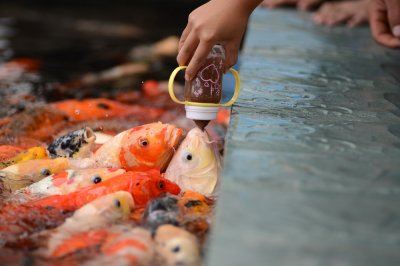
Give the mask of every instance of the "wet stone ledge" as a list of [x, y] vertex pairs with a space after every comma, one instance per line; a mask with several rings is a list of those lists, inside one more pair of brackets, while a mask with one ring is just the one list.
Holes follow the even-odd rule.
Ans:
[[224, 171], [215, 227], [211, 235], [207, 264], [214, 266], [285, 265], [292, 266], [335, 265], [400, 265], [400, 52], [384, 48], [374, 43], [370, 36], [368, 28], [350, 29], [344, 27], [330, 28], [314, 26], [308, 14], [287, 10], [256, 10], [250, 21], [241, 65], [242, 89], [240, 98], [234, 107], [227, 138]]

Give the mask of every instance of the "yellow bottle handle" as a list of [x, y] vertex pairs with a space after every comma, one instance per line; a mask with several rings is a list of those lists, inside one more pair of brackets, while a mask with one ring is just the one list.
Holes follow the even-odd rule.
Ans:
[[228, 70], [232, 72], [232, 73], [235, 79], [235, 89], [234, 94], [230, 100], [228, 102], [224, 103], [204, 103], [185, 101], [181, 101], [175, 96], [174, 89], [173, 87], [175, 78], [179, 71], [180, 71], [187, 68], [187, 66], [179, 66], [171, 73], [168, 84], [168, 88], [171, 99], [175, 102], [179, 104], [189, 105], [191, 106], [212, 107], [217, 107], [224, 106], [222, 107], [230, 106], [236, 101], [239, 95], [240, 91], [240, 80], [239, 73], [235, 70], [231, 68]]

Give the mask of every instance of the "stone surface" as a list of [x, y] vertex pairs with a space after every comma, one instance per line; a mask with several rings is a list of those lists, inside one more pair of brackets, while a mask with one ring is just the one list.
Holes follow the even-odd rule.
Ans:
[[367, 28], [349, 29], [344, 27], [328, 28], [314, 25], [307, 14], [288, 10], [255, 10], [250, 21], [241, 65], [242, 91], [239, 99], [234, 107], [227, 138], [224, 171], [215, 227], [211, 237], [207, 263], [212, 266], [277, 265], [299, 266], [328, 265], [400, 265], [400, 52], [384, 48], [374, 43]]

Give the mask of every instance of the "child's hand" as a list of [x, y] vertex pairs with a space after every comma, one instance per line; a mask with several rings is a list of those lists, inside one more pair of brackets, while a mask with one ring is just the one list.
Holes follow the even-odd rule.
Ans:
[[262, 4], [260, 5], [270, 8], [274, 8], [280, 6], [291, 5], [295, 5], [300, 10], [304, 10], [302, 11], [308, 10], [317, 5], [323, 2], [325, 0], [264, 0]]
[[400, 48], [400, 0], [371, 0], [369, 8], [369, 18], [371, 29], [372, 34], [375, 40], [379, 43], [385, 46], [392, 48]]
[[213, 45], [219, 43], [224, 46], [226, 55], [225, 71], [236, 63], [241, 40], [243, 36], [247, 23], [249, 17], [253, 9], [257, 7], [261, 0], [212, 0], [207, 3], [194, 10], [190, 15], [188, 23], [181, 36], [179, 46], [179, 52], [177, 58], [179, 65], [184, 65], [189, 64], [186, 70], [185, 79], [189, 80], [193, 79], [204, 62]]

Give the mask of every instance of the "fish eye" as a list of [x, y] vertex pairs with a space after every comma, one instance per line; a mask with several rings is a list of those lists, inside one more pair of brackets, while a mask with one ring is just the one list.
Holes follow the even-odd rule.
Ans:
[[158, 184], [159, 189], [164, 189], [165, 185], [166, 184], [162, 181], [161, 180]]
[[140, 139], [139, 141], [139, 145], [143, 147], [147, 146], [149, 143], [147, 139]]
[[180, 250], [180, 246], [178, 245], [172, 248], [174, 249], [170, 250], [175, 253], [179, 252]]
[[116, 199], [114, 201], [115, 206], [118, 208], [122, 205], [121, 204], [120, 200]]
[[188, 152], [184, 154], [183, 159], [187, 161], [191, 161], [193, 159], [193, 155], [190, 153]]
[[50, 175], [51, 173], [49, 169], [45, 168], [44, 168], [40, 171], [41, 175], [46, 176]]
[[99, 176], [97, 175], [92, 177], [92, 182], [95, 184], [97, 184], [101, 182], [102, 180], [103, 179]]

